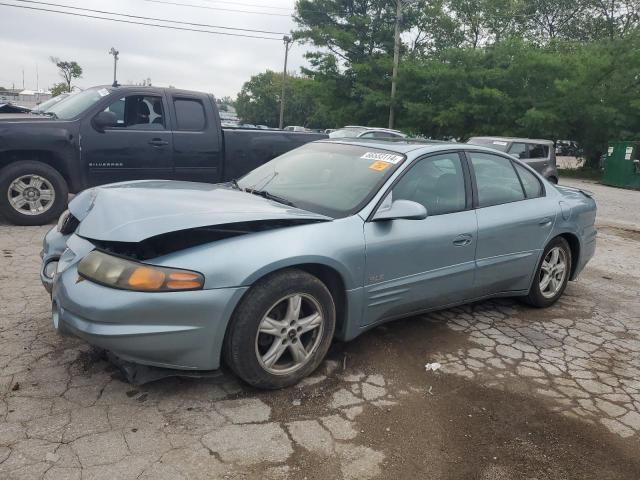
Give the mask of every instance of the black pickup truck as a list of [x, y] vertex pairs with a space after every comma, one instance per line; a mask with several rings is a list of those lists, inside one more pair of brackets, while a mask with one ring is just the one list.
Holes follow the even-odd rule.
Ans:
[[41, 225], [56, 219], [66, 207], [68, 195], [89, 187], [114, 182], [141, 179], [169, 179], [215, 183], [232, 180], [279, 155], [308, 142], [322, 138], [326, 135], [268, 130], [221, 128], [219, 113], [213, 95], [168, 88], [126, 86], [122, 87], [101, 86], [85, 90], [66, 99], [39, 116], [31, 114], [0, 115], [0, 213], [10, 221], [20, 225]]

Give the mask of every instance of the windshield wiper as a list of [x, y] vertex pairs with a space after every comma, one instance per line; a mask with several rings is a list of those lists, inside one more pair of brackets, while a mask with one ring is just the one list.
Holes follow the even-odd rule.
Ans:
[[236, 179], [232, 179], [229, 183], [230, 183], [232, 187], [238, 190], [244, 191], [239, 185]]
[[249, 193], [260, 196], [267, 199], [272, 200], [285, 205], [290, 206], [295, 208], [296, 206], [294, 203], [282, 197], [272, 194], [265, 190], [244, 190]]

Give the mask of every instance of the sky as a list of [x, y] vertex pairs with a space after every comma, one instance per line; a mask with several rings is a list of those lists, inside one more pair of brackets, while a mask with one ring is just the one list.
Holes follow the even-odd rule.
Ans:
[[[279, 71], [283, 69], [284, 49], [281, 35], [267, 35], [281, 40], [268, 40], [215, 35], [127, 24], [10, 7], [0, 5], [0, 86], [21, 88], [23, 68], [26, 89], [49, 88], [61, 79], [54, 64], [48, 59], [52, 56], [77, 61], [83, 68], [83, 77], [74, 82], [81, 88], [113, 83], [113, 58], [108, 52], [112, 46], [119, 50], [118, 81], [139, 83], [149, 77], [153, 85], [166, 86], [210, 92], [218, 97], [229, 96], [235, 97], [244, 83], [253, 75], [269, 69]], [[296, 0], [108, 0], [42, 0], [48, 4], [10, 0], [2, 0], [2, 3], [75, 12], [89, 15], [114, 16], [61, 8], [53, 4], [195, 23], [287, 33], [296, 27], [291, 16]], [[308, 47], [295, 43], [290, 50], [288, 71], [296, 71], [306, 63], [303, 56]], [[166, 2], [204, 6], [208, 9], [171, 5]], [[259, 13], [241, 13], [210, 8], [250, 11]], [[266, 35], [246, 32], [232, 32], [250, 35]], [[128, 17], [132, 21], [146, 21]]]

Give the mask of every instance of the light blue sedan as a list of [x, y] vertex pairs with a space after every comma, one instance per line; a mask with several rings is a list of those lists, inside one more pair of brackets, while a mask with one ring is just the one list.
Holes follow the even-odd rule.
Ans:
[[42, 282], [52, 294], [53, 324], [59, 332], [75, 335], [130, 362], [176, 369], [217, 370], [223, 361], [243, 380], [260, 388], [279, 388], [294, 384], [317, 368], [334, 338], [349, 340], [382, 322], [492, 297], [520, 297], [535, 307], [549, 307], [562, 295], [568, 281], [576, 278], [594, 253], [596, 242], [596, 205], [589, 192], [552, 185], [523, 163], [496, 150], [464, 144], [326, 140], [305, 145], [269, 162], [233, 183], [217, 185], [164, 181], [134, 181], [91, 189], [79, 194], [44, 240]]

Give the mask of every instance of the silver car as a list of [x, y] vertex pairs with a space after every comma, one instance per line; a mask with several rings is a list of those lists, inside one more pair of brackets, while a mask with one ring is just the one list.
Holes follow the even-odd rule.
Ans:
[[385, 140], [406, 138], [407, 136], [403, 133], [397, 130], [375, 127], [353, 126], [347, 126], [340, 129], [334, 130], [329, 133], [329, 137], [333, 139], [345, 139], [347, 138], [352, 139], [356, 138]]
[[79, 194], [44, 240], [42, 282], [52, 294], [53, 325], [59, 332], [77, 336], [128, 361], [177, 369], [217, 369], [223, 361], [245, 381], [260, 388], [278, 388], [294, 384], [318, 367], [334, 338], [349, 340], [375, 326], [394, 319], [492, 297], [521, 297], [535, 307], [549, 307], [562, 295], [568, 280], [575, 279], [595, 252], [595, 202], [587, 191], [554, 186], [523, 163], [496, 150], [470, 145], [397, 142], [324, 140], [303, 146], [265, 164], [238, 181], [217, 185], [164, 181], [136, 181], [98, 187]]
[[549, 140], [505, 137], [473, 137], [467, 141], [469, 144], [480, 145], [490, 147], [510, 154], [524, 162], [543, 176], [552, 183], [558, 184], [558, 176], [555, 145], [553, 141]]

